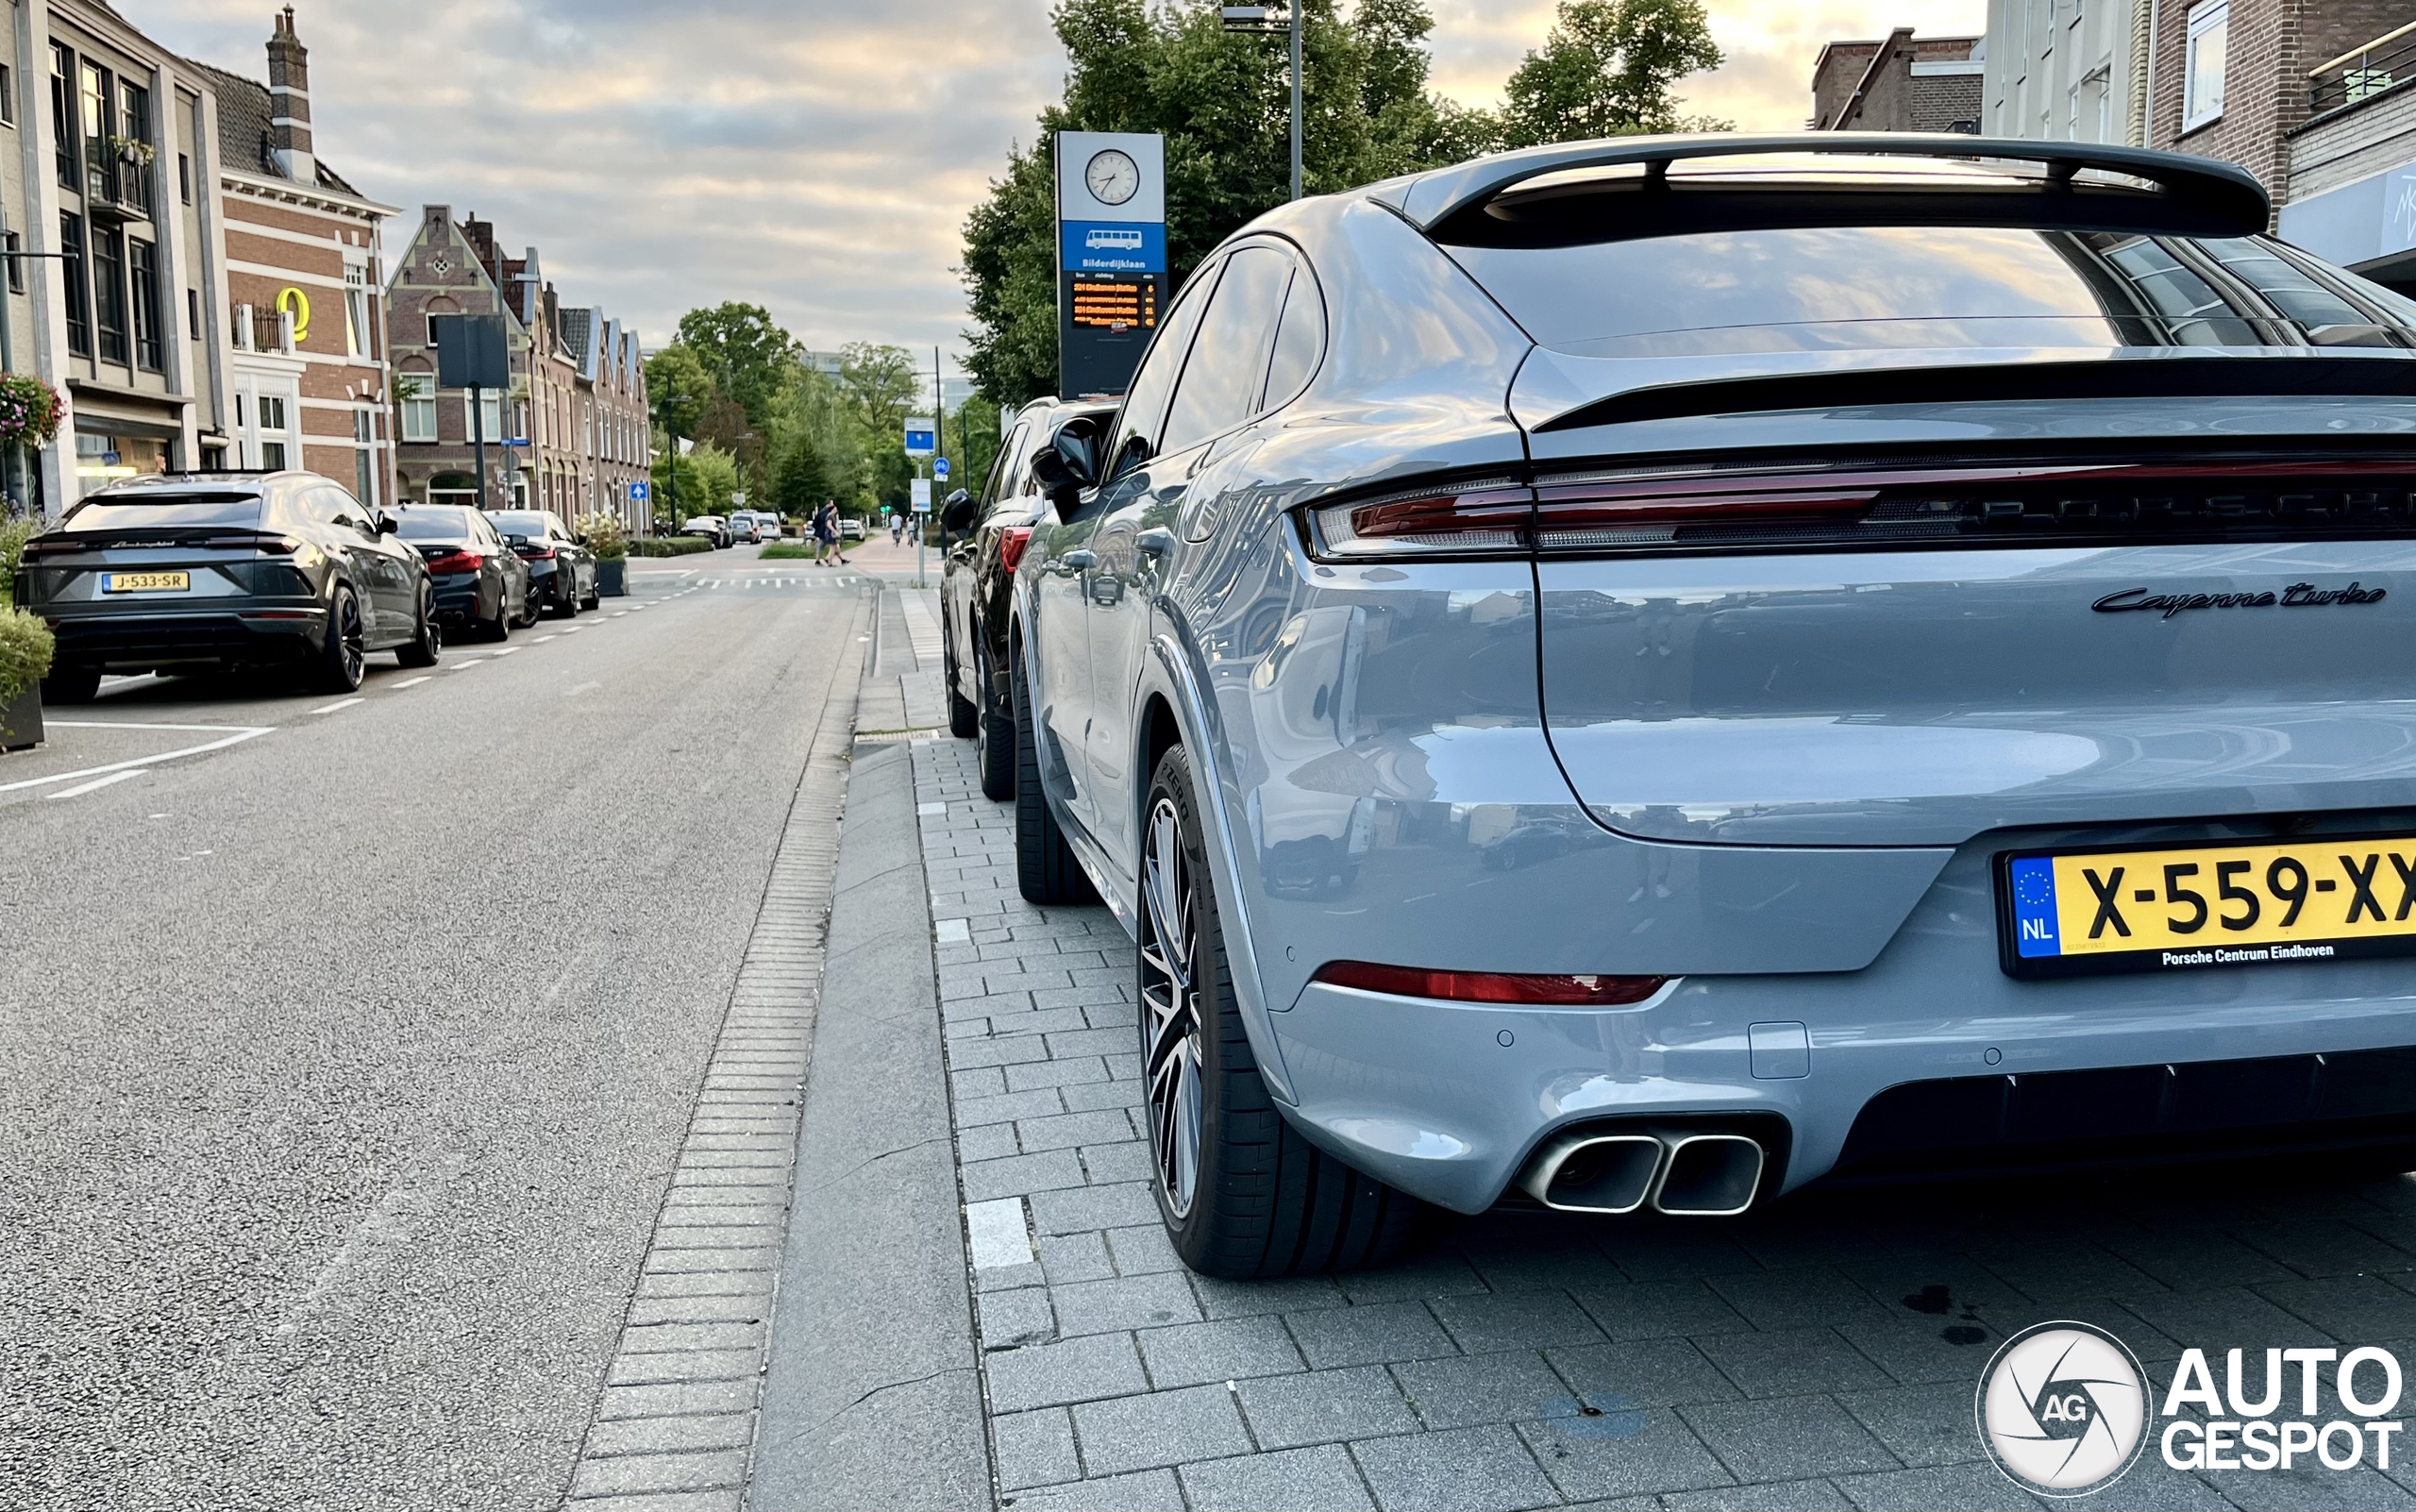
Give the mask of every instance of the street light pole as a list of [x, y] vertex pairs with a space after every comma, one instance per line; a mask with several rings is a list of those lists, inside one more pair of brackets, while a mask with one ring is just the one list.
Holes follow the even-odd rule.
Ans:
[[1290, 177], [1291, 198], [1296, 201], [1302, 196], [1302, 15], [1305, 0], [1292, 0], [1289, 6], [1291, 81], [1290, 107]]

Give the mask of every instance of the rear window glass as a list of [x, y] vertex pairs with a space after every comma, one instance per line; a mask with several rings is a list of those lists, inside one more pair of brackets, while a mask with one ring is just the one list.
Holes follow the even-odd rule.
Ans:
[[470, 528], [466, 511], [456, 509], [404, 509], [396, 514], [401, 537], [413, 541], [462, 541], [470, 538]]
[[1669, 357], [1828, 348], [2172, 345], [2301, 345], [2334, 328], [2359, 328], [2408, 345], [2407, 326], [2358, 307], [2257, 238], [2219, 240], [2011, 227], [1853, 226], [1729, 230], [1559, 247], [1452, 246], [1446, 249], [1542, 344], [1578, 356]]
[[547, 520], [544, 513], [511, 512], [491, 513], [490, 519], [499, 532], [506, 534], [520, 534], [534, 537], [545, 535], [547, 528]]
[[156, 527], [252, 527], [261, 522], [262, 501], [259, 495], [213, 494], [164, 495], [154, 490], [119, 496], [101, 494], [85, 499], [66, 515], [62, 523], [68, 530], [112, 530]]

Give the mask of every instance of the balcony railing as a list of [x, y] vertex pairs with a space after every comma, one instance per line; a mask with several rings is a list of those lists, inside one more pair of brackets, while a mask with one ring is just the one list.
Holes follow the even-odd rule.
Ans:
[[2374, 40], [2310, 71], [2309, 113], [2316, 116], [2358, 102], [2416, 76], [2416, 23], [2410, 23]]
[[246, 304], [234, 305], [231, 330], [236, 351], [294, 354], [295, 350], [292, 312], [261, 309]]

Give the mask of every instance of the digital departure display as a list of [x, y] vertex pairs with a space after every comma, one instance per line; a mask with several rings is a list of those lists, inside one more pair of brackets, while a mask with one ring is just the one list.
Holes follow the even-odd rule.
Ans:
[[1071, 320], [1076, 328], [1117, 330], [1153, 329], [1157, 319], [1157, 277], [1152, 275], [1071, 275]]

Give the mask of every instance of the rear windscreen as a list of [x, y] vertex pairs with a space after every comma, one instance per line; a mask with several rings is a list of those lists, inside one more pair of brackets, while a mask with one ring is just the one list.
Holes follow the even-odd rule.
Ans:
[[506, 534], [522, 534], [534, 537], [545, 533], [546, 520], [543, 514], [520, 512], [495, 512], [489, 516], [497, 530]]
[[1541, 345], [1585, 357], [1669, 357], [1818, 349], [2163, 346], [2416, 345], [2406, 305], [2382, 290], [2257, 238], [2217, 239], [2013, 227], [1846, 226], [1726, 230], [1564, 246], [1445, 248]]
[[416, 510], [405, 509], [398, 513], [399, 533], [404, 539], [413, 541], [446, 542], [466, 540], [470, 533], [464, 512], [457, 510]]
[[97, 495], [83, 501], [67, 514], [61, 524], [70, 531], [111, 531], [158, 528], [198, 527], [254, 527], [261, 523], [262, 500], [258, 495], [222, 493], [172, 495], [147, 492], [124, 496]]

